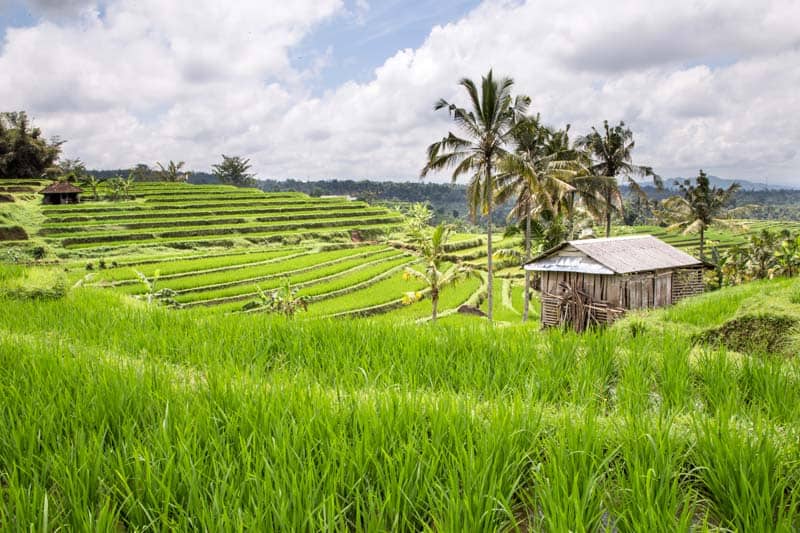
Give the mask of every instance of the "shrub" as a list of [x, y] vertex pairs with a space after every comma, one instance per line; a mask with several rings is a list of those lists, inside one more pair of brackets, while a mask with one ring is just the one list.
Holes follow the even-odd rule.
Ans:
[[770, 314], [765, 313], [742, 316], [725, 322], [722, 326], [708, 330], [695, 336], [695, 341], [715, 345], [720, 345], [738, 352], [754, 354], [778, 354], [785, 353], [790, 342], [792, 333], [797, 324], [797, 319], [789, 316]]
[[47, 254], [47, 249], [43, 246], [36, 246], [31, 249], [30, 253], [32, 258], [36, 260], [40, 260], [45, 258]]

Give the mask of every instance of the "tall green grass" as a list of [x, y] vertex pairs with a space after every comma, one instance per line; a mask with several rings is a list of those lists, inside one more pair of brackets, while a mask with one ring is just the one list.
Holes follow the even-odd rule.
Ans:
[[[692, 304], [656, 314], [635, 334], [625, 325], [584, 335], [532, 327], [493, 327], [480, 322], [413, 325], [382, 320], [289, 320], [262, 314], [225, 316], [203, 310], [173, 311], [128, 300], [112, 292], [84, 287], [58, 300], [0, 299], [0, 523], [9, 530], [111, 530], [596, 531], [687, 531], [691, 530], [792, 531], [800, 527], [798, 499], [800, 364], [796, 359], [758, 358], [693, 345], [685, 316], [700, 312]], [[695, 305], [714, 306], [711, 296]]]

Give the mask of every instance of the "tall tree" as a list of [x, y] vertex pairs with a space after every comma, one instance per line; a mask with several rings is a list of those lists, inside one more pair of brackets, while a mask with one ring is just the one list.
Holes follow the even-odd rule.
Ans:
[[53, 137], [50, 141], [44, 138], [40, 129], [32, 126], [26, 112], [2, 112], [0, 116], [0, 179], [32, 179], [39, 178], [49, 170], [53, 168], [60, 154], [63, 141]]
[[249, 172], [251, 167], [250, 160], [239, 156], [227, 156], [222, 153], [222, 162], [216, 165], [212, 165], [212, 172], [222, 183], [242, 187], [252, 187], [256, 186], [255, 174]]
[[[438, 314], [438, 304], [441, 291], [446, 287], [454, 285], [459, 281], [471, 275], [473, 271], [467, 265], [457, 264], [443, 272], [441, 268], [444, 261], [445, 246], [451, 231], [445, 224], [440, 224], [431, 231], [424, 227], [412, 238], [417, 244], [425, 265], [424, 270], [420, 271], [407, 267], [404, 272], [404, 279], [418, 278], [424, 282], [429, 291], [432, 305], [432, 313], [431, 320], [435, 322]], [[407, 292], [403, 299], [404, 303], [409, 304], [420, 300], [423, 296], [422, 292]]]
[[673, 230], [682, 229], [684, 234], [699, 233], [699, 256], [704, 259], [705, 232], [712, 223], [728, 224], [725, 220], [720, 219], [719, 215], [725, 210], [727, 204], [736, 191], [740, 188], [739, 184], [734, 183], [725, 190], [711, 185], [705, 172], [701, 169], [693, 185], [689, 179], [678, 185], [681, 195], [671, 197], [664, 201], [664, 205], [669, 209], [673, 218], [678, 220], [667, 229]]
[[495, 170], [500, 159], [508, 153], [506, 148], [512, 137], [512, 132], [517, 121], [527, 110], [531, 99], [525, 96], [512, 97], [511, 91], [514, 81], [509, 78], [495, 79], [491, 70], [482, 78], [480, 90], [472, 80], [465, 78], [458, 83], [466, 90], [470, 103], [470, 109], [460, 107], [441, 98], [435, 105], [434, 110], [445, 109], [462, 133], [463, 137], [450, 132], [441, 140], [430, 145], [427, 150], [428, 160], [421, 173], [423, 178], [433, 171], [452, 169], [453, 183], [461, 176], [469, 176], [468, 201], [472, 217], [479, 211], [487, 216], [487, 268], [488, 318], [491, 323], [493, 312], [493, 258], [492, 235], [492, 212], [495, 190]]
[[159, 162], [156, 163], [160, 170], [160, 174], [163, 181], [172, 182], [187, 182], [191, 172], [183, 171], [184, 161], [180, 161], [176, 163], [174, 161], [170, 160], [166, 166]]
[[612, 215], [615, 211], [620, 212], [623, 207], [618, 177], [622, 176], [633, 192], [642, 197], [646, 197], [644, 191], [634, 179], [635, 176], [652, 178], [656, 186], [660, 188], [662, 185], [660, 177], [654, 173], [651, 167], [634, 165], [632, 161], [632, 152], [635, 145], [632, 131], [622, 122], [615, 126], [609, 126], [608, 121], [604, 121], [602, 133], [593, 127], [589, 134], [576, 140], [576, 146], [586, 151], [589, 158], [588, 169], [590, 175], [600, 179], [590, 182], [602, 208], [602, 213], [596, 213], [604, 219], [606, 237], [610, 237]]
[[[558, 135], [551, 129], [541, 124], [538, 116], [520, 119], [512, 133], [514, 149], [501, 159], [499, 166], [500, 173], [497, 178], [497, 192], [496, 201], [501, 204], [513, 198], [513, 206], [509, 214], [509, 218], [525, 224], [524, 237], [524, 262], [531, 260], [531, 228], [533, 220], [540, 226], [538, 218], [544, 211], [555, 218], [563, 196], [575, 190], [564, 178], [570, 178], [575, 172], [568, 163], [571, 156], [569, 149], [562, 141], [562, 135]], [[529, 312], [530, 288], [530, 272], [526, 270], [524, 284], [523, 321], [527, 320]]]

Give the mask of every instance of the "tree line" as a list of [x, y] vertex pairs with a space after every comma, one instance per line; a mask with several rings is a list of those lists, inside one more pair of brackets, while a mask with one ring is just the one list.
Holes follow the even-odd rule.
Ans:
[[[91, 183], [92, 179], [99, 182], [110, 181], [118, 189], [124, 188], [121, 184], [124, 180], [149, 181], [187, 182], [192, 173], [186, 170], [184, 161], [157, 162], [152, 169], [148, 164], [141, 163], [131, 168], [112, 170], [88, 170], [80, 159], [61, 159], [62, 145], [67, 142], [57, 137], [46, 138], [40, 128], [34, 126], [25, 111], [13, 112], [0, 112], [0, 179], [48, 179]], [[220, 183], [243, 187], [253, 187], [257, 185], [256, 175], [251, 172], [252, 165], [247, 157], [222, 155], [222, 160], [211, 167], [213, 177]], [[98, 192], [93, 188], [95, 198]]]

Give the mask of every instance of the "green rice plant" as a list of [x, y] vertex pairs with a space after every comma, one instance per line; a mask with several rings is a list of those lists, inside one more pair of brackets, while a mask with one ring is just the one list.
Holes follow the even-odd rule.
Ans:
[[800, 402], [800, 381], [795, 378], [798, 374], [798, 365], [796, 360], [786, 361], [778, 358], [746, 357], [742, 360], [737, 386], [738, 392], [744, 404], [755, 410], [757, 415], [765, 416], [770, 419], [786, 424], [797, 425], [800, 421], [800, 410], [796, 409]]
[[345, 312], [365, 309], [393, 302], [398, 307], [402, 304], [400, 295], [409, 289], [414, 290], [420, 290], [424, 288], [423, 282], [418, 280], [405, 280], [402, 273], [398, 272], [390, 278], [383, 280], [368, 287], [348, 294], [342, 297], [318, 302], [309, 310], [309, 315], [316, 316], [332, 315]]
[[573, 402], [579, 405], [584, 404], [595, 405], [605, 409], [612, 402], [612, 390], [616, 385], [618, 377], [617, 349], [620, 341], [615, 331], [606, 331], [601, 329], [584, 334], [583, 341], [584, 347], [580, 356], [570, 375], [570, 388]]
[[722, 412], [737, 411], [736, 407], [741, 405], [741, 399], [732, 393], [731, 387], [738, 381], [739, 367], [724, 348], [717, 350], [704, 350], [699, 358], [697, 373], [695, 377], [695, 388], [700, 399], [708, 412], [713, 415]]
[[548, 331], [546, 335], [546, 343], [536, 355], [535, 374], [531, 377], [530, 390], [534, 399], [545, 403], [555, 403], [564, 400], [570, 396], [574, 369], [578, 366], [580, 354], [580, 347], [577, 335], [553, 329]]
[[[314, 284], [336, 282], [330, 279], [340, 275], [346, 276], [352, 271], [361, 269], [367, 263], [376, 263], [372, 268], [385, 269], [385, 262], [402, 253], [392, 250], [382, 252], [364, 251], [360, 253], [340, 254], [325, 261], [323, 254], [311, 254], [275, 264], [271, 264], [272, 268], [259, 272], [270, 272], [254, 278], [255, 268], [245, 272], [249, 277], [235, 281], [223, 282], [213, 286], [199, 284], [182, 290], [178, 299], [183, 302], [209, 303], [213, 300], [229, 298], [237, 298], [256, 294], [255, 284], [259, 284], [262, 288], [275, 288], [281, 277], [288, 277], [292, 284], [304, 287]], [[189, 278], [185, 283], [191, 285], [198, 280]], [[312, 296], [304, 289], [300, 294], [305, 297]], [[400, 262], [407, 261], [400, 258]]]
[[656, 369], [657, 373], [656, 378], [661, 402], [665, 410], [685, 410], [691, 408], [692, 388], [692, 373], [690, 361], [691, 344], [684, 339], [676, 336], [662, 336], [659, 352], [660, 356], [655, 358]]
[[361, 287], [365, 287], [387, 272], [408, 264], [413, 260], [409, 257], [395, 252], [375, 261], [371, 261], [357, 268], [351, 268], [344, 273], [346, 274], [305, 286], [300, 293], [317, 300], [335, 295], [342, 295], [357, 290]]
[[[517, 323], [521, 323], [521, 315], [512, 308], [509, 308], [505, 303], [503, 294], [504, 288], [504, 283], [508, 282], [508, 280], [503, 280], [495, 284], [493, 289], [494, 293], [493, 304], [493, 316], [496, 321]], [[488, 312], [487, 305], [487, 300], [481, 304], [480, 309], [485, 312]]]
[[[186, 229], [201, 228], [208, 226], [225, 226], [236, 227], [240, 225], [306, 220], [314, 220], [328, 218], [346, 219], [351, 218], [361, 218], [389, 214], [386, 209], [360, 209], [358, 210], [322, 210], [318, 211], [285, 213], [268, 215], [264, 214], [235, 217], [214, 215], [210, 216], [196, 215], [190, 212], [185, 213], [189, 218], [182, 219]], [[112, 231], [174, 228], [176, 221], [175, 217], [169, 218], [153, 218], [143, 221], [139, 221], [128, 219], [109, 221], [92, 221], [77, 223], [46, 223], [39, 235], [62, 237], [77, 233], [101, 234]]]
[[[282, 260], [246, 266], [238, 269], [213, 271], [205, 274], [201, 273], [191, 276], [173, 278], [165, 282], [166, 286], [177, 291], [199, 291], [205, 288], [221, 288], [240, 283], [249, 283], [256, 282], [268, 276], [281, 276], [287, 273], [293, 273], [303, 269], [313, 269], [326, 266], [330, 262], [342, 260], [346, 258], [356, 258], [362, 262], [367, 258], [375, 254], [386, 251], [385, 247], [377, 246], [368, 246], [361, 248], [351, 248], [290, 256]], [[393, 250], [388, 250], [393, 253], [398, 253]]]
[[685, 470], [691, 451], [688, 441], [673, 437], [674, 418], [665, 417], [648, 418], [633, 414], [626, 418], [624, 426], [620, 427], [618, 456], [610, 465], [616, 488], [612, 493], [612, 513], [615, 518], [614, 525], [620, 531], [647, 531], [668, 533], [678, 531], [693, 531], [707, 526], [698, 509], [698, 497]]
[[613, 528], [614, 518], [608, 514], [604, 488], [608, 478], [609, 465], [616, 455], [616, 450], [608, 450], [591, 414], [587, 414], [580, 424], [569, 418], [564, 418], [555, 431], [542, 442], [540, 455], [532, 457], [531, 476], [532, 486], [525, 498], [526, 507], [538, 511], [540, 518], [534, 522], [532, 530], [590, 532]]
[[[196, 272], [204, 272], [217, 269], [233, 269], [237, 267], [244, 268], [248, 265], [283, 258], [297, 254], [301, 250], [297, 248], [283, 248], [270, 250], [232, 254], [223, 254], [216, 256], [209, 256], [193, 258], [152, 262], [147, 264], [135, 263], [135, 267], [149, 277], [157, 270], [162, 273], [162, 277], [181, 275], [179, 274], [191, 275]], [[94, 282], [103, 281], [112, 282], [133, 281], [132, 270], [130, 266], [123, 266], [98, 272], [93, 278]]]
[[[385, 211], [376, 214], [358, 213], [353, 216], [340, 217], [335, 213], [327, 213], [321, 217], [315, 217], [310, 221], [292, 221], [300, 217], [281, 217], [285, 219], [272, 222], [258, 222], [254, 219], [241, 223], [233, 224], [228, 220], [216, 221], [212, 224], [206, 224], [201, 221], [197, 224], [185, 223], [180, 230], [162, 231], [175, 226], [173, 221], [167, 221], [162, 225], [151, 228], [152, 232], [142, 233], [133, 233], [119, 226], [99, 226], [88, 231], [84, 228], [54, 228], [46, 234], [50, 238], [62, 238], [67, 243], [75, 244], [93, 242], [114, 241], [113, 237], [120, 239], [135, 240], [135, 235], [147, 235], [152, 234], [162, 238], [193, 236], [214, 235], [220, 233], [256, 233], [268, 230], [296, 229], [301, 227], [310, 228], [341, 226], [352, 224], [383, 222], [398, 222], [402, 220], [395, 215]], [[74, 237], [72, 233], [79, 233], [81, 237]]]
[[693, 472], [703, 494], [709, 502], [709, 513], [721, 526], [738, 531], [795, 531], [799, 525], [800, 497], [797, 492], [799, 470], [796, 449], [789, 452], [776, 446], [772, 438], [775, 430], [757, 417], [749, 428], [738, 428], [731, 420], [732, 411], [727, 411], [714, 418], [695, 420], [696, 443], [692, 451], [692, 459], [695, 465]]
[[[661, 311], [641, 318], [648, 326], [632, 339], [624, 326], [582, 335], [527, 326], [491, 327], [472, 317], [449, 315], [433, 326], [406, 323], [389, 315], [372, 320], [287, 319], [260, 313], [228, 315], [202, 308], [177, 312], [125, 298], [113, 291], [84, 287], [56, 300], [0, 299], [0, 485], [0, 522], [4, 529], [121, 530], [320, 530], [687, 531], [691, 530], [792, 531], [800, 526], [797, 485], [798, 361], [784, 358], [751, 358], [692, 346], [693, 329], [679, 312], [671, 323]], [[788, 284], [767, 281], [742, 297], [745, 307], [767, 295], [778, 306]], [[381, 298], [354, 299], [350, 296], [310, 304], [362, 305]], [[22, 277], [18, 266], [0, 267], [0, 280]]]

